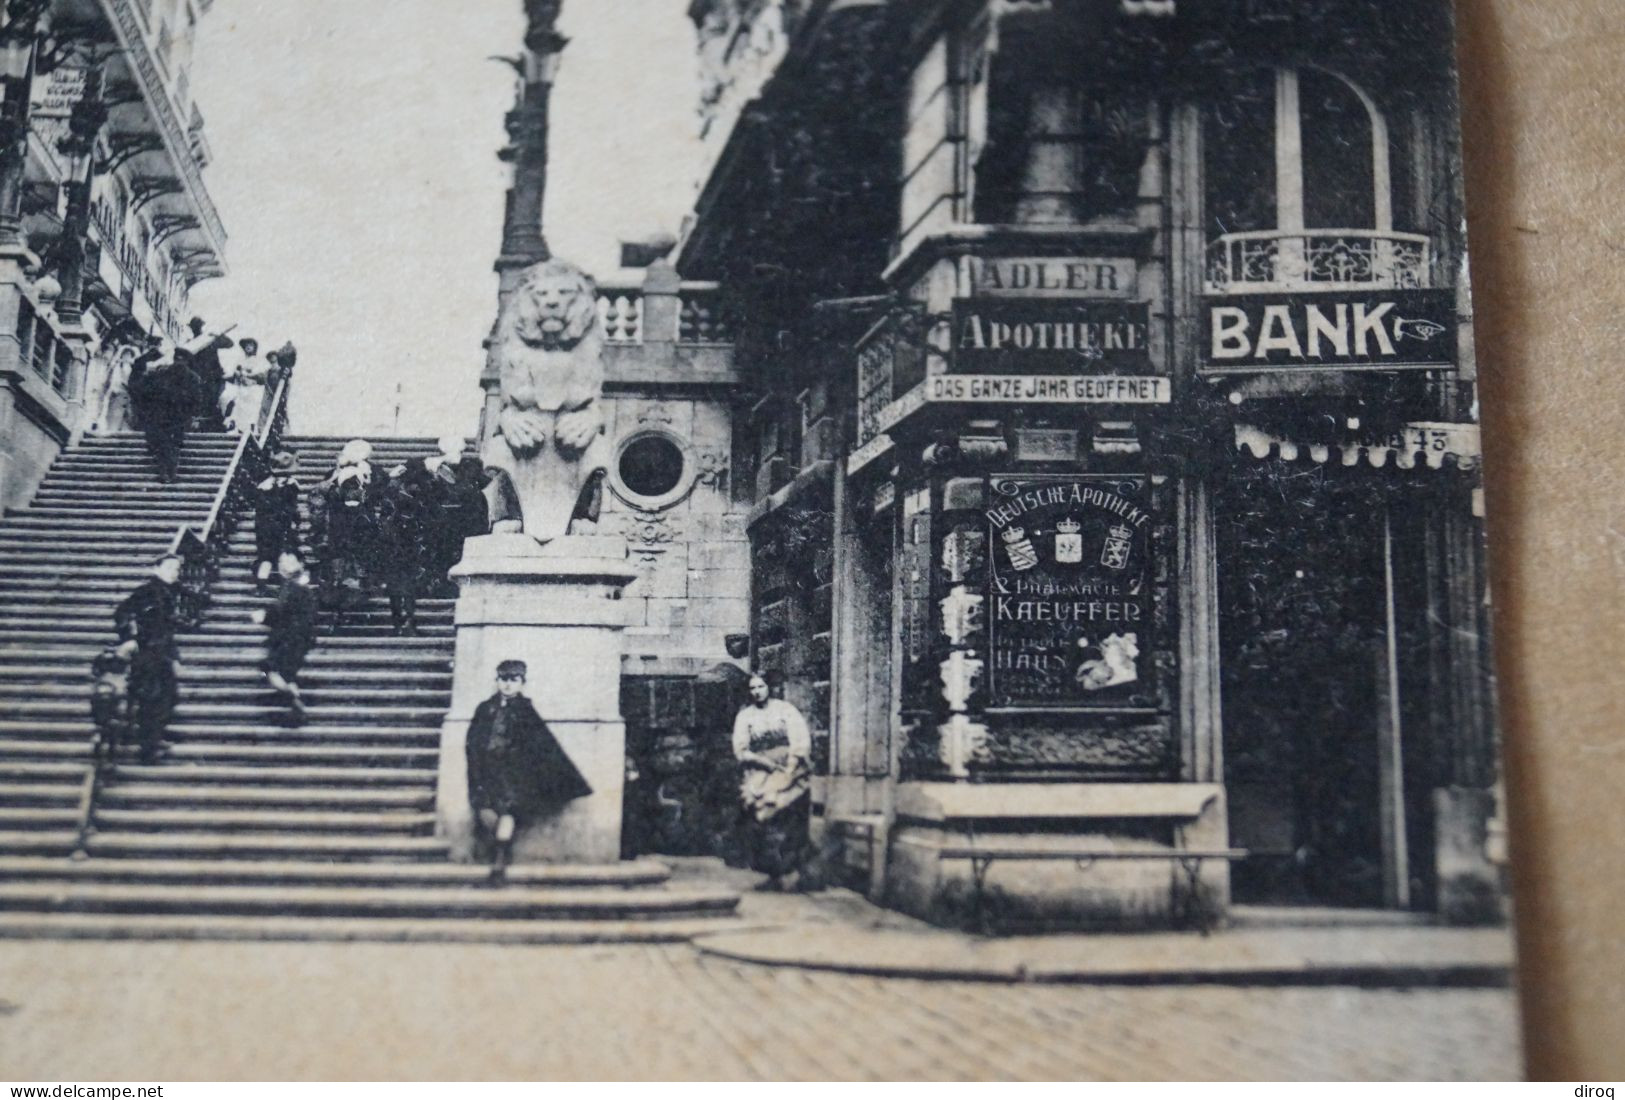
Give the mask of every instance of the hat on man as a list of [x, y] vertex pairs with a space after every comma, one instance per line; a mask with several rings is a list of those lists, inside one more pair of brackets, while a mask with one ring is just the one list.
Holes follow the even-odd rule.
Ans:
[[299, 460], [297, 453], [285, 450], [281, 450], [274, 453], [271, 459], [271, 470], [276, 473], [289, 473], [298, 468]]
[[527, 674], [527, 666], [524, 661], [511, 659], [501, 661], [497, 667], [496, 674], [498, 678], [507, 678], [514, 677], [525, 678]]
[[363, 439], [352, 439], [341, 450], [338, 461], [339, 465], [343, 466], [354, 465], [367, 460], [372, 452], [371, 444]]
[[437, 440], [437, 444], [440, 454], [453, 459], [461, 457], [467, 445], [465, 437], [457, 435], [446, 435]]

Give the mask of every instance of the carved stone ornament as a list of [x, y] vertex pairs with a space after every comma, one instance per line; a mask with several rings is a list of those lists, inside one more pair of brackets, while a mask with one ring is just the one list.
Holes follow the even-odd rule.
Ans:
[[544, 543], [567, 533], [586, 489], [606, 467], [608, 455], [600, 397], [604, 374], [602, 335], [593, 280], [572, 264], [552, 259], [526, 268], [499, 315], [490, 354], [500, 373], [501, 404], [495, 432], [486, 447], [485, 461], [511, 478], [524, 532]]

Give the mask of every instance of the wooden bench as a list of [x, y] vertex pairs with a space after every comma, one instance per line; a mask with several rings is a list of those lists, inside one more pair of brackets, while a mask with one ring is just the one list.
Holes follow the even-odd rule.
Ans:
[[[993, 863], [1000, 861], [1071, 861], [1084, 871], [1100, 861], [1163, 861], [1169, 863], [1171, 872], [1170, 898], [1177, 925], [1196, 928], [1206, 936], [1216, 924], [1219, 914], [1215, 906], [1209, 904], [1200, 882], [1201, 867], [1209, 860], [1237, 861], [1248, 856], [1247, 850], [1234, 848], [1198, 849], [1179, 846], [1164, 850], [1119, 850], [1040, 848], [977, 843], [973, 835], [969, 844], [942, 848], [939, 853], [941, 858], [970, 860], [974, 886], [974, 915], [983, 932], [990, 930], [984, 907], [986, 877]], [[1181, 890], [1180, 870], [1185, 876]]]

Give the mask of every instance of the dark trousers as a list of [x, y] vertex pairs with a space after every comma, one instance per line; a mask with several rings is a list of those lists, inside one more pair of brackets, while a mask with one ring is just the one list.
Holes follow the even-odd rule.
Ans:
[[138, 652], [131, 665], [129, 687], [131, 716], [144, 760], [155, 759], [178, 698], [178, 684], [173, 661], [168, 654], [156, 653], [145, 656]]
[[281, 552], [285, 549], [298, 550], [297, 523], [268, 523], [264, 525], [256, 524], [256, 562], [268, 562], [275, 566]]
[[185, 440], [186, 430], [184, 425], [159, 424], [146, 428], [144, 433], [147, 447], [154, 460], [161, 481], [172, 481], [177, 476], [179, 457]]
[[417, 598], [415, 585], [397, 585], [391, 584], [389, 588], [389, 600], [392, 624], [395, 629], [416, 628], [416, 602]]

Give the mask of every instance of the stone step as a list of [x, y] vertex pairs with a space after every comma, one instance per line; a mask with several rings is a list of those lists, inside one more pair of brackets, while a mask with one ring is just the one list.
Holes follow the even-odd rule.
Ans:
[[444, 841], [428, 835], [295, 835], [284, 833], [114, 833], [102, 830], [89, 836], [86, 847], [92, 857], [114, 859], [179, 859], [288, 860], [329, 862], [426, 861], [445, 863], [449, 857]]
[[[0, 881], [41, 881], [199, 885], [421, 888], [481, 886], [489, 880], [489, 869], [482, 865], [446, 863], [326, 863], [306, 861], [255, 861], [130, 859], [66, 860], [34, 856], [0, 856]], [[505, 883], [519, 887], [551, 887], [644, 888], [660, 886], [670, 880], [670, 869], [651, 859], [606, 864], [528, 864], [509, 867]]]
[[[110, 624], [112, 611], [120, 601], [96, 594], [82, 594], [63, 590], [56, 599], [17, 598], [0, 601], [0, 621], [19, 621], [37, 618], [42, 622], [61, 623], [92, 621], [98, 624]], [[230, 603], [212, 601], [202, 620], [202, 629], [208, 630], [217, 625], [227, 633], [242, 633], [264, 638], [266, 627], [251, 621], [249, 612], [271, 606], [272, 598], [234, 597]], [[421, 602], [416, 610], [418, 627], [450, 627], [454, 610], [443, 601], [436, 605], [426, 606]], [[390, 613], [388, 607], [369, 606], [345, 613], [345, 623], [365, 626], [390, 625]], [[234, 626], [253, 629], [233, 630]]]
[[[377, 788], [228, 786], [146, 782], [126, 783], [121, 773], [98, 791], [97, 808], [102, 809], [172, 809], [317, 810], [333, 812], [368, 812], [378, 810], [405, 810], [423, 812], [434, 810], [435, 794], [432, 788]], [[0, 785], [0, 800], [4, 800], [6, 788]]]
[[102, 517], [118, 517], [122, 515], [205, 515], [213, 507], [218, 489], [187, 489], [179, 492], [171, 486], [138, 486], [131, 489], [76, 489], [75, 496], [66, 496], [59, 500], [34, 497], [26, 510], [12, 514], [19, 520], [34, 517], [57, 517], [61, 515], [98, 515]]
[[88, 765], [91, 759], [89, 730], [79, 741], [57, 741], [0, 736], [0, 766], [21, 763], [46, 763]]
[[[73, 450], [75, 452], [127, 445], [144, 446], [144, 433], [133, 430], [124, 430], [101, 434], [84, 436]], [[188, 434], [186, 448], [210, 446], [234, 447], [240, 438], [237, 434], [229, 432], [196, 430]]]
[[74, 805], [65, 808], [47, 807], [17, 807], [0, 806], [0, 832], [27, 831], [68, 830], [77, 828], [79, 817], [76, 799]]
[[[217, 766], [175, 764], [144, 765], [120, 763], [113, 774], [119, 784], [183, 784], [192, 790], [211, 785], [250, 785], [263, 788], [295, 786], [358, 789], [432, 789], [436, 780], [434, 768], [347, 767], [338, 765], [318, 766], [281, 766], [277, 765]], [[4, 765], [0, 763], [0, 776], [7, 774]], [[74, 770], [82, 776], [83, 767]]]
[[178, 471], [175, 480], [168, 483], [160, 483], [151, 469], [76, 469], [70, 473], [52, 472], [42, 480], [38, 491], [49, 491], [59, 489], [76, 489], [87, 490], [150, 487], [156, 494], [172, 490], [217, 492], [224, 478], [225, 469], [223, 465], [217, 468]]
[[[145, 445], [87, 449], [77, 448], [63, 452], [53, 468], [66, 468], [84, 466], [106, 467], [117, 465], [153, 465], [154, 460]], [[235, 456], [237, 449], [235, 445], [214, 447], [194, 447], [189, 444], [180, 451], [180, 460], [183, 465], [205, 463], [217, 465], [223, 468]]]
[[26, 551], [39, 538], [49, 535], [47, 548], [58, 547], [80, 553], [111, 551], [127, 555], [132, 542], [151, 542], [160, 537], [171, 537], [182, 525], [200, 530], [207, 517], [207, 508], [193, 510], [107, 510], [99, 515], [107, 522], [96, 526], [87, 525], [88, 516], [36, 511], [15, 514], [0, 524], [0, 548], [12, 551]]
[[[306, 659], [306, 673], [330, 678], [353, 673], [365, 679], [380, 678], [390, 683], [395, 674], [414, 677], [450, 673], [451, 647], [438, 650], [391, 651], [385, 641], [372, 650], [347, 645], [353, 639], [323, 639]], [[87, 674], [89, 663], [103, 646], [87, 639], [80, 645], [64, 644], [50, 645], [12, 644], [12, 638], [0, 639], [0, 675], [13, 668], [39, 667], [72, 668], [72, 675]], [[181, 660], [188, 671], [199, 668], [240, 676], [251, 672], [257, 677], [261, 653], [255, 648], [238, 645], [209, 646], [189, 641], [181, 646]]]
[[218, 490], [218, 483], [213, 488], [183, 483], [160, 484], [153, 482], [134, 484], [88, 486], [71, 479], [60, 479], [47, 487], [48, 477], [41, 485], [31, 503], [37, 505], [54, 498], [64, 503], [84, 502], [122, 506], [137, 505], [148, 502], [170, 502], [196, 500], [206, 507], [214, 498]]
[[[432, 769], [438, 765], [438, 748], [419, 748], [387, 745], [259, 744], [184, 743], [174, 745], [163, 766], [181, 768], [194, 765], [219, 766], [294, 766], [311, 767], [331, 764], [351, 768], [378, 767], [394, 771], [404, 768]], [[0, 762], [59, 762], [70, 761], [88, 764], [90, 759], [88, 731], [79, 741], [12, 738], [0, 738]]]
[[47, 807], [72, 808], [77, 806], [84, 774], [82, 769], [78, 782], [44, 783], [35, 781], [17, 782], [6, 781], [0, 772], [0, 805], [9, 809]]
[[[80, 456], [59, 461], [52, 467], [52, 474], [64, 481], [71, 480], [103, 481], [122, 480], [160, 486], [155, 462], [151, 458], [132, 456]], [[217, 457], [182, 457], [175, 472], [179, 481], [212, 480], [218, 484], [224, 477], [229, 467], [228, 456]]]
[[[227, 631], [245, 624], [257, 629], [241, 632], [264, 634], [266, 629], [263, 625], [253, 623], [249, 616], [253, 610], [270, 606], [272, 601], [269, 597], [260, 599], [239, 597], [231, 603], [212, 601], [203, 617], [201, 629], [211, 630], [217, 625]], [[363, 607], [345, 612], [344, 623], [348, 625], [388, 627], [392, 621], [388, 605], [375, 602]], [[432, 627], [449, 629], [453, 620], [453, 608], [449, 606], [425, 606], [420, 602], [416, 610], [416, 623], [421, 631]], [[86, 610], [93, 613], [96, 609], [94, 604], [86, 604]], [[332, 612], [323, 612], [323, 618], [331, 617]], [[73, 605], [51, 605], [55, 609]]]
[[[67, 575], [66, 581], [48, 570], [34, 570], [27, 573], [15, 572], [0, 576], [0, 593], [7, 594], [3, 598], [28, 599], [39, 593], [67, 590], [88, 598], [92, 594], [116, 602], [151, 573], [151, 558], [138, 562], [133, 562], [121, 572], [127, 575], [102, 573], [79, 573]], [[216, 596], [234, 593], [252, 593], [255, 586], [250, 580], [216, 582], [211, 591]], [[153, 554], [167, 548], [167, 540], [163, 540]]]
[[[379, 705], [347, 707], [331, 698], [339, 692], [327, 692], [328, 699], [313, 697], [306, 709], [306, 728], [320, 728], [327, 720], [344, 727], [347, 734], [353, 725], [418, 730], [431, 726], [438, 728], [446, 708], [436, 704], [425, 704], [414, 707], [386, 707]], [[185, 688], [185, 676], [180, 677], [180, 696], [171, 725], [181, 728], [206, 723], [214, 730], [232, 730], [245, 721], [256, 724], [248, 727], [265, 731], [264, 722], [281, 716], [285, 707], [249, 703], [197, 702]], [[23, 728], [88, 717], [80, 699], [12, 699], [6, 706], [5, 718], [0, 718], [0, 731], [19, 731]]]
[[[10, 562], [0, 572], [0, 585], [12, 580], [45, 581], [57, 584], [75, 584], [91, 581], [118, 588], [125, 592], [153, 575], [152, 556], [131, 555], [121, 559], [106, 555], [93, 556], [84, 561], [64, 563], [61, 555], [47, 557], [37, 551], [33, 554], [41, 560], [30, 562]], [[169, 545], [166, 540], [159, 547], [160, 551]], [[6, 555], [0, 554], [1, 561]]]
[[67, 578], [87, 574], [109, 574], [127, 578], [132, 588], [152, 575], [154, 557], [168, 548], [168, 540], [159, 540], [151, 551], [143, 545], [131, 545], [125, 552], [109, 551], [100, 552], [49, 548], [54, 540], [42, 539], [35, 549], [9, 548], [0, 550], [0, 573], [29, 570], [39, 573], [49, 573]]
[[[420, 624], [418, 636], [395, 637], [387, 622], [375, 623], [365, 620], [352, 621], [348, 616], [335, 633], [330, 616], [324, 614], [319, 644], [399, 647], [403, 650], [434, 648], [450, 653], [454, 630], [451, 624]], [[59, 615], [45, 616], [8, 616], [0, 606], [0, 638], [12, 643], [61, 641], [70, 636], [110, 639], [114, 636], [111, 614], [104, 617]], [[263, 644], [265, 627], [251, 623], [214, 623], [209, 635], [186, 633], [178, 636], [179, 644], [226, 646], [252, 650]]]
[[[412, 836], [431, 836], [436, 825], [433, 812], [221, 809], [115, 808], [98, 806], [94, 817], [98, 832], [120, 831], [213, 833], [222, 832], [347, 834], [382, 834]], [[4, 822], [7, 811], [0, 809], [0, 822]]]
[[138, 535], [164, 530], [173, 531], [182, 524], [200, 524], [206, 517], [206, 511], [195, 512], [188, 510], [171, 515], [131, 510], [127, 512], [91, 512], [47, 514], [33, 511], [6, 517], [5, 528], [9, 535], [16, 536], [26, 532], [53, 535], [53, 545], [61, 545], [79, 536], [93, 537], [97, 533], [124, 533]]
[[[397, 685], [412, 692], [449, 692], [453, 678], [450, 671], [390, 668], [381, 672], [308, 663], [299, 680], [306, 691], [347, 690], [353, 685], [368, 689]], [[75, 676], [87, 672], [81, 665], [88, 663], [77, 659], [56, 664], [7, 664], [0, 660], [0, 694], [15, 686], [54, 686], [66, 694], [71, 686], [87, 694], [91, 685], [87, 674], [82, 677], [83, 683], [73, 684]], [[196, 662], [184, 671], [185, 684], [197, 686], [252, 686], [265, 691], [265, 680], [255, 661], [245, 660], [230, 667], [198, 666]]]
[[345, 942], [559, 945], [653, 944], [679, 943], [734, 927], [737, 922], [720, 913], [700, 918], [647, 921], [490, 920], [485, 918], [443, 919], [223, 916], [0, 912], [0, 938], [159, 941]]
[[169, 885], [44, 880], [0, 883], [0, 910], [47, 912], [155, 913], [336, 916], [365, 916], [555, 920], [650, 920], [733, 912], [739, 901], [736, 893], [698, 888], [668, 889], [528, 886], [515, 884], [494, 888], [472, 885], [440, 887], [298, 886]]
[[[145, 440], [140, 437], [124, 440], [99, 439], [93, 442], [72, 447], [62, 453], [63, 457], [145, 456], [148, 452]], [[223, 459], [228, 458], [237, 451], [240, 441], [238, 437], [214, 436], [202, 436], [195, 433], [189, 433], [180, 453], [184, 456], [216, 456]]]
[[0, 760], [0, 783], [48, 784], [57, 786], [68, 785], [77, 789], [86, 775], [86, 765], [72, 762], [37, 762]]
[[76, 821], [73, 828], [50, 831], [0, 831], [0, 853], [10, 856], [63, 857], [75, 852], [79, 839]]
[[[168, 551], [178, 525], [163, 531], [156, 530], [100, 535], [90, 538], [77, 535], [62, 540], [63, 547], [71, 547], [70, 552], [81, 556], [91, 554], [104, 555], [113, 560], [122, 560], [143, 568], [150, 574], [153, 561], [159, 554]], [[31, 533], [10, 532], [0, 528], [0, 553], [23, 556], [39, 555], [42, 551], [41, 539]], [[45, 541], [56, 544], [55, 538]]]
[[[260, 721], [244, 723], [205, 722], [181, 713], [177, 707], [176, 719], [169, 724], [168, 737], [178, 748], [213, 746], [224, 750], [245, 746], [307, 746], [326, 747], [422, 749], [438, 742], [440, 720], [413, 727], [370, 725], [363, 721], [323, 723], [315, 713], [303, 726], [282, 725], [286, 711], [266, 707]], [[0, 737], [30, 743], [61, 741], [89, 744], [91, 732], [88, 701], [74, 709], [83, 715], [54, 719], [22, 719], [15, 717], [13, 708], [7, 707], [8, 718], [0, 720]]]
[[[364, 704], [401, 704], [443, 712], [450, 704], [450, 686], [416, 687], [357, 687], [342, 681], [321, 683], [301, 677], [302, 695], [307, 706], [349, 706], [365, 709]], [[187, 702], [206, 705], [245, 706], [280, 711], [283, 707], [264, 680], [239, 684], [204, 683], [188, 675], [182, 679], [182, 693]], [[77, 683], [52, 682], [33, 684], [20, 684], [0, 678], [0, 712], [15, 714], [12, 704], [51, 701], [86, 702], [91, 696], [91, 683], [88, 677]]]

